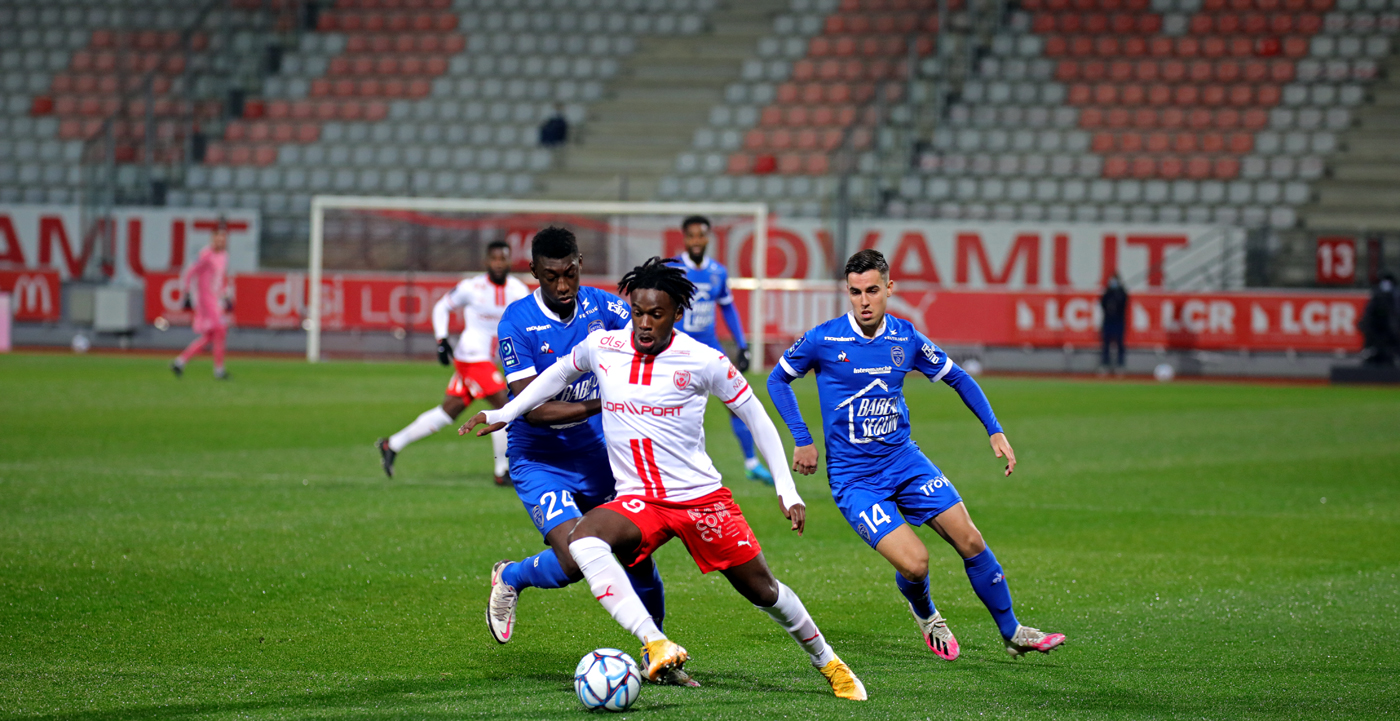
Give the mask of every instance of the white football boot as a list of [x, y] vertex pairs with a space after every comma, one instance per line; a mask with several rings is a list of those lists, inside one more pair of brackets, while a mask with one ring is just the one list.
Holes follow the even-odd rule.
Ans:
[[1066, 638], [1064, 634], [1056, 633], [1047, 634], [1037, 629], [1020, 625], [1013, 637], [1005, 640], [1007, 653], [1013, 658], [1017, 658], [1029, 652], [1036, 651], [1047, 654], [1065, 642]]
[[928, 648], [937, 655], [945, 660], [950, 661], [957, 659], [960, 653], [960, 647], [956, 639], [939, 612], [935, 611], [934, 615], [927, 619], [921, 619], [910, 604], [910, 611], [920, 626], [922, 634]]
[[486, 614], [486, 619], [490, 632], [498, 643], [504, 644], [510, 641], [515, 621], [518, 594], [515, 588], [504, 583], [501, 579], [502, 571], [513, 562], [507, 560], [503, 560], [496, 563], [493, 567], [491, 578], [491, 591]]

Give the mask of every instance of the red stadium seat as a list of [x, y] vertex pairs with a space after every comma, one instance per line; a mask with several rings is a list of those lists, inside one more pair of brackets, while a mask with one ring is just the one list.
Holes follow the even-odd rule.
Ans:
[[1110, 152], [1116, 148], [1116, 140], [1113, 134], [1105, 132], [1094, 133], [1091, 142], [1091, 151], [1098, 153], [1105, 153]]
[[1223, 108], [1213, 113], [1207, 124], [1200, 127], [1213, 127], [1223, 130], [1228, 130], [1240, 127], [1241, 117], [1240, 112], [1232, 108]]
[[1129, 170], [1129, 174], [1134, 178], [1143, 179], [1154, 177], [1157, 171], [1157, 164], [1155, 159], [1149, 156], [1136, 156], [1132, 158]]
[[777, 173], [788, 175], [792, 175], [799, 174], [803, 171], [805, 155], [797, 153], [786, 153], [779, 156]]
[[785, 150], [793, 147], [793, 137], [791, 132], [786, 129], [779, 129], [771, 132], [768, 138], [768, 147], [777, 150]]
[[750, 150], [760, 150], [767, 146], [767, 135], [765, 131], [755, 129], [747, 132], [744, 137], [744, 148]]
[[810, 105], [820, 104], [824, 101], [826, 93], [823, 85], [815, 83], [811, 83], [803, 86], [800, 94], [801, 102]]
[[756, 157], [751, 167], [752, 174], [771, 174], [776, 170], [777, 166], [776, 158], [770, 154], [761, 154]]
[[1104, 79], [1107, 73], [1107, 63], [1101, 60], [1089, 60], [1081, 62], [1081, 74], [1085, 80], [1094, 81], [1099, 81]]
[[1204, 85], [1200, 90], [1198, 99], [1200, 103], [1208, 107], [1214, 107], [1222, 105], [1226, 102], [1227, 96], [1227, 91], [1225, 87], [1217, 84]]
[[296, 135], [296, 141], [299, 143], [309, 143], [316, 142], [319, 138], [320, 126], [313, 123], [303, 123], [297, 126]]
[[804, 169], [807, 174], [814, 175], [825, 175], [830, 171], [828, 156], [824, 154], [809, 154], [805, 156]]
[[1245, 111], [1242, 115], [1242, 125], [1245, 129], [1252, 130], [1260, 130], [1264, 128], [1268, 125], [1268, 112], [1257, 108], [1253, 108]]
[[1122, 178], [1127, 177], [1130, 169], [1130, 165], [1129, 161], [1125, 156], [1117, 155], [1106, 157], [1103, 167], [1103, 173], [1106, 178]]
[[1133, 112], [1132, 119], [1132, 126], [1141, 129], [1150, 129], [1156, 127], [1158, 122], [1158, 115], [1157, 111], [1149, 108], [1139, 108]]
[[1127, 108], [1114, 107], [1107, 110], [1105, 121], [1107, 126], [1111, 128], [1126, 128], [1131, 126], [1132, 122], [1132, 114]]
[[1198, 156], [1193, 156], [1187, 160], [1186, 164], [1185, 173], [1188, 178], [1195, 180], [1201, 180], [1208, 179], [1211, 174], [1212, 165], [1209, 158]]
[[1105, 126], [1104, 112], [1099, 108], [1086, 108], [1080, 112], [1079, 121], [1080, 127], [1092, 129]]
[[1135, 63], [1125, 60], [1118, 60], [1109, 64], [1108, 77], [1115, 82], [1123, 83], [1133, 80], [1135, 76]]
[[1234, 158], [1225, 157], [1216, 159], [1213, 163], [1212, 172], [1212, 177], [1223, 180], [1237, 177], [1239, 173], [1239, 161]]
[[1180, 157], [1168, 155], [1157, 161], [1157, 173], [1159, 177], [1166, 179], [1173, 180], [1182, 177], [1185, 171], [1185, 164]]
[[1122, 133], [1117, 136], [1117, 148], [1123, 152], [1130, 153], [1142, 152], [1143, 147], [1143, 136], [1139, 133]]

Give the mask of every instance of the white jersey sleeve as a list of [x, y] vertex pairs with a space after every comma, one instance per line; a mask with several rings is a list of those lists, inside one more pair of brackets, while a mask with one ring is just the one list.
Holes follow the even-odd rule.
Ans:
[[706, 390], [731, 408], [736, 408], [755, 396], [746, 379], [723, 353], [715, 352], [713, 359], [706, 364], [702, 377]]
[[435, 339], [441, 340], [448, 337], [450, 318], [451, 313], [465, 308], [471, 304], [471, 281], [465, 280], [460, 282], [450, 291], [437, 301], [432, 310], [432, 321]]
[[[524, 283], [509, 275], [504, 286], [492, 283], [486, 273], [463, 281], [450, 293], [442, 299], [454, 308], [462, 308], [464, 327], [454, 354], [455, 358], [463, 362], [491, 362], [495, 357], [499, 322], [508, 305], [529, 295], [529, 290]], [[437, 331], [436, 306], [433, 322]]]

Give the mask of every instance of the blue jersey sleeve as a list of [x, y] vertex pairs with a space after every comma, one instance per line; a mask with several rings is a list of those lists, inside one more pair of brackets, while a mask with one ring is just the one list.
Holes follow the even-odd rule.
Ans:
[[503, 365], [508, 383], [538, 375], [533, 354], [533, 345], [514, 321], [513, 314], [506, 312], [500, 321], [497, 328], [498, 346], [498, 353]]
[[793, 378], [799, 378], [803, 376], [810, 370], [818, 368], [818, 350], [814, 331], [810, 331], [798, 338], [780, 358], [777, 368], [784, 371]]
[[927, 376], [932, 382], [942, 380], [955, 390], [968, 408], [977, 416], [989, 435], [1003, 432], [987, 397], [976, 381], [948, 357], [946, 353], [921, 334], [917, 334], [916, 339], [921, 345], [919, 353], [915, 360], [915, 369]]
[[605, 329], [610, 330], [616, 330], [624, 328], [630, 323], [630, 310], [626, 301], [615, 295], [606, 291], [595, 289]]
[[770, 399], [787, 426], [797, 447], [811, 445], [814, 441], [799, 409], [795, 393], [790, 384], [796, 377], [789, 375], [782, 367], [775, 367], [768, 378], [767, 385]]

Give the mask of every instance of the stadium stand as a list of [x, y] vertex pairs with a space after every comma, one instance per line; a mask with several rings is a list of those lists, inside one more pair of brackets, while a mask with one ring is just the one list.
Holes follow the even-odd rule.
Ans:
[[[1270, 0], [1027, 0], [1007, 16], [941, 118], [915, 133], [905, 172], [891, 178], [868, 148], [879, 133], [909, 122], [894, 112], [877, 128], [872, 98], [898, 103], [909, 42], [915, 45], [917, 81], [933, 81], [946, 69], [946, 57], [931, 55], [937, 27], [925, 4], [845, 0], [828, 14], [778, 20], [758, 50], [772, 56], [790, 48], [790, 60], [754, 61], [745, 69], [748, 83], [730, 86], [727, 105], [713, 109], [710, 126], [696, 133], [694, 151], [677, 157], [675, 174], [662, 183], [663, 196], [768, 197], [782, 210], [812, 215], [811, 188], [830, 189], [824, 172], [840, 131], [848, 131], [859, 157], [858, 191], [875, 195], [874, 212], [921, 217], [1205, 222], [1292, 227], [1299, 209], [1313, 202], [1314, 188], [1367, 98], [1367, 85], [1386, 70], [1400, 16], [1390, 2]], [[1389, 135], [1372, 144], [1384, 153]], [[806, 39], [801, 30], [817, 28], [821, 33]], [[824, 10], [798, 1], [793, 8]], [[890, 12], [896, 6], [925, 12]]]
[[[764, 0], [720, 5], [719, 0], [528, 0], [508, 8], [490, 0], [334, 0], [321, 5], [244, 0], [221, 7], [185, 41], [179, 31], [198, 19], [187, 3], [159, 0], [133, 7], [110, 0], [62, 0], [40, 6], [0, 6], [0, 201], [77, 203], [85, 180], [84, 145], [114, 119], [109, 159], [128, 182], [160, 180], [168, 205], [260, 208], [265, 217], [264, 249], [300, 245], [312, 193], [769, 200], [779, 215], [827, 214], [843, 174], [856, 211], [900, 217], [1214, 223], [1280, 227], [1397, 223], [1394, 157], [1400, 136], [1393, 39], [1400, 26], [1400, 0], [1027, 0], [1006, 7], [950, 1], [943, 34], [934, 0]], [[558, 151], [537, 146], [537, 125], [560, 104], [572, 123], [573, 141]], [[301, 30], [266, 18], [268, 7], [316, 8]], [[168, 169], [149, 179], [136, 171], [148, 161]]]

